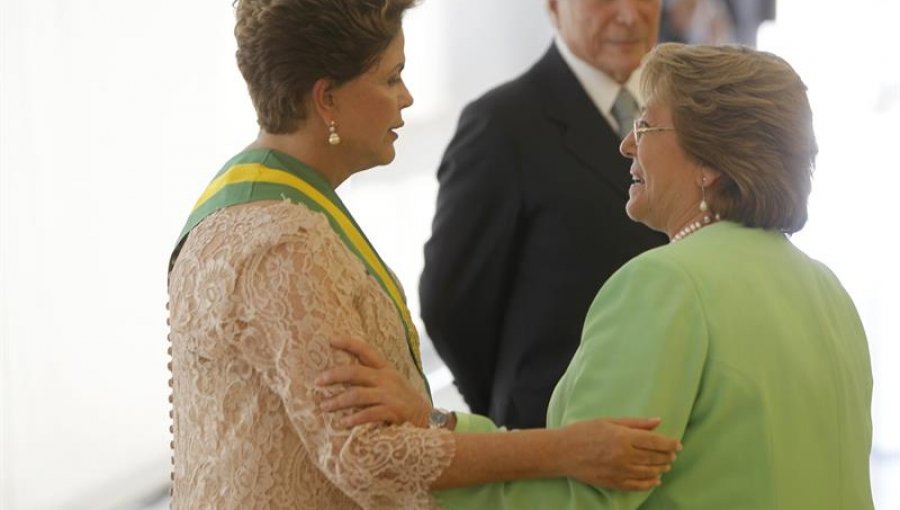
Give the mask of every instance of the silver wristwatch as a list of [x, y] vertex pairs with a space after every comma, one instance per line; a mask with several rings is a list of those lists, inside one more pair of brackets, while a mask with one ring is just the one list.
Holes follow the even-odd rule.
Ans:
[[432, 409], [429, 415], [428, 426], [429, 429], [445, 429], [449, 428], [451, 422], [452, 416], [451, 412], [440, 408], [432, 408]]

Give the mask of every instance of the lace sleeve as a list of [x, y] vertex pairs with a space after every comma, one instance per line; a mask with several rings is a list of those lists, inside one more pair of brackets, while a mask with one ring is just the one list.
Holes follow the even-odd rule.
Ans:
[[[319, 468], [332, 483], [365, 509], [436, 508], [428, 488], [449, 464], [454, 452], [453, 435], [445, 431], [421, 429], [408, 424], [396, 426], [370, 424], [347, 430], [340, 427], [338, 420], [350, 413], [322, 413], [316, 404], [338, 390], [317, 387], [313, 381], [323, 370], [338, 365], [356, 362], [354, 358], [329, 346], [329, 338], [349, 336], [370, 341], [379, 351], [389, 350], [391, 345], [379, 345], [360, 311], [365, 305], [365, 288], [359, 284], [358, 269], [347, 263], [343, 246], [335, 246], [321, 236], [301, 233], [249, 258], [243, 268], [236, 288], [240, 329], [237, 348], [259, 372], [265, 382], [281, 399], [294, 429]], [[387, 342], [404, 342], [403, 337], [394, 337]]]

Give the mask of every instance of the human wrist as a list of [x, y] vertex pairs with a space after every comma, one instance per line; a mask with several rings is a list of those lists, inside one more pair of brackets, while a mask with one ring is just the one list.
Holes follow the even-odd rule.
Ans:
[[573, 466], [578, 462], [581, 453], [577, 447], [577, 442], [573, 440], [571, 427], [567, 426], [547, 430], [550, 436], [550, 450], [557, 453], [549, 456], [547, 468], [550, 470], [550, 477], [570, 477], [574, 472]]
[[519, 476], [524, 479], [539, 478], [553, 478], [570, 476], [576, 457], [576, 449], [570, 433], [566, 427], [548, 429], [542, 428], [513, 430], [506, 433], [512, 437], [518, 436], [522, 440], [517, 443], [524, 445], [534, 454], [531, 460], [527, 462]]

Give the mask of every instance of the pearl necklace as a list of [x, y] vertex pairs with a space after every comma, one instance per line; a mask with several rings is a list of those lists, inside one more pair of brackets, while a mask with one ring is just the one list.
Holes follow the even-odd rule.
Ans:
[[[714, 222], [707, 216], [703, 217], [703, 222], [699, 221], [694, 222], [689, 224], [683, 228], [673, 236], [671, 242], [673, 243], [681, 240], [693, 233], [706, 226]], [[718, 216], [717, 214], [716, 220], [718, 220]]]

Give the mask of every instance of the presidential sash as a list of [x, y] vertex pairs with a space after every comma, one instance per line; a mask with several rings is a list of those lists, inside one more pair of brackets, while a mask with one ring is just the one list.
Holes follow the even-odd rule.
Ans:
[[332, 227], [346, 246], [364, 265], [369, 275], [373, 277], [392, 301], [404, 327], [409, 351], [430, 395], [430, 389], [423, 370], [418, 336], [398, 283], [372, 246], [340, 199], [324, 178], [299, 161], [286, 154], [268, 149], [251, 149], [240, 154], [227, 163], [211, 182], [197, 201], [180, 235], [170, 261], [170, 271], [187, 236], [194, 227], [212, 213], [229, 206], [263, 200], [287, 200], [305, 205], [313, 210], [324, 214]]

